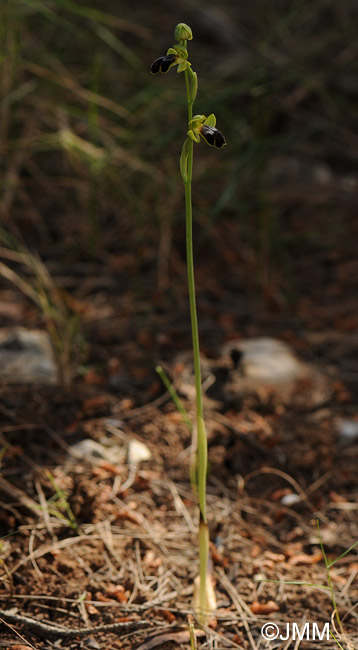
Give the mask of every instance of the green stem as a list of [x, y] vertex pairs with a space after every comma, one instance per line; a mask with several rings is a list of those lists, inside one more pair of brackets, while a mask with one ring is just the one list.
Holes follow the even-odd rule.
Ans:
[[[186, 242], [188, 282], [192, 337], [196, 395], [197, 445], [197, 481], [200, 513], [199, 530], [199, 548], [200, 602], [199, 622], [206, 624], [207, 594], [207, 574], [209, 550], [209, 541], [206, 514], [206, 485], [207, 463], [207, 440], [203, 415], [199, 337], [196, 306], [193, 253], [192, 218], [192, 194], [191, 190], [193, 165], [193, 142], [191, 138], [188, 147], [187, 170], [187, 176], [184, 182], [186, 214]], [[188, 122], [193, 119], [193, 103], [191, 95], [189, 73], [185, 70], [185, 79], [188, 109]]]
[[185, 190], [186, 216], [186, 241], [187, 263], [188, 284], [191, 321], [192, 337], [194, 364], [196, 396], [197, 417], [203, 417], [203, 411], [201, 389], [201, 379], [200, 356], [199, 339], [196, 306], [193, 256], [192, 221], [192, 208], [191, 189], [193, 158], [193, 141], [191, 141], [189, 146], [188, 165], [188, 181], [184, 184]]
[[[194, 272], [193, 249], [192, 222], [192, 195], [191, 191], [193, 164], [193, 141], [190, 139], [189, 143], [187, 173], [187, 179], [184, 183], [185, 193], [186, 219], [186, 243], [188, 283], [192, 336], [195, 381], [196, 395], [197, 437], [198, 459], [198, 486], [199, 502], [202, 519], [206, 525], [206, 483], [207, 461], [207, 443], [203, 412], [201, 380], [200, 353], [198, 326], [196, 304]], [[191, 98], [189, 73], [185, 70], [185, 79], [187, 96], [188, 112], [188, 123], [192, 119], [193, 109], [193, 103]]]

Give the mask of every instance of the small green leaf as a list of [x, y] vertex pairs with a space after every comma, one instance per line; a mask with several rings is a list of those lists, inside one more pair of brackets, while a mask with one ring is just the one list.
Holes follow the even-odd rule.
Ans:
[[198, 86], [197, 73], [195, 72], [190, 68], [189, 69], [190, 87], [190, 91], [191, 101], [194, 102], [196, 98], [198, 89]]
[[182, 178], [184, 183], [187, 183], [188, 177], [188, 160], [190, 148], [190, 140], [191, 139], [187, 138], [184, 143], [182, 149], [180, 160], [180, 169]]

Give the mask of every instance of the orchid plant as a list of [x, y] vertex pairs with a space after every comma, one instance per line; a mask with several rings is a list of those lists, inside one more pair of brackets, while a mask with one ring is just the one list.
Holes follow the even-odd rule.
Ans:
[[167, 53], [154, 61], [150, 69], [152, 74], [160, 73], [165, 74], [173, 67], [177, 66], [177, 73], [184, 73], [187, 100], [188, 116], [187, 136], [183, 145], [180, 160], [180, 169], [185, 191], [187, 268], [193, 351], [196, 395], [196, 455], [196, 488], [199, 505], [199, 580], [198, 595], [194, 594], [194, 607], [197, 613], [199, 622], [205, 624], [211, 611], [215, 608], [215, 597], [209, 570], [209, 537], [206, 508], [207, 446], [207, 439], [203, 411], [198, 323], [196, 305], [194, 274], [192, 226], [192, 190], [193, 156], [194, 143], [200, 143], [201, 138], [214, 148], [223, 148], [226, 144], [225, 136], [216, 128], [216, 118], [213, 113], [208, 116], [200, 114], [193, 115], [193, 106], [197, 95], [198, 85], [197, 75], [193, 70], [188, 58], [187, 42], [193, 39], [192, 31], [190, 27], [184, 23], [179, 23], [175, 29], [174, 35], [177, 43], [168, 49]]

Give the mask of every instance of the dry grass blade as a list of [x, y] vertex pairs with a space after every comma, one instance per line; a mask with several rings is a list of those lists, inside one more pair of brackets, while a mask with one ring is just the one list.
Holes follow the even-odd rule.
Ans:
[[[35, 287], [22, 277], [19, 273], [14, 271], [8, 266], [0, 261], [0, 275], [11, 281], [25, 295], [33, 301], [41, 311], [44, 317], [46, 326], [55, 352], [61, 382], [64, 387], [68, 388], [71, 382], [73, 368], [72, 363], [76, 355], [79, 316], [68, 305], [64, 296], [57, 287], [53, 279], [39, 256], [16, 244], [17, 251], [1, 248], [1, 254], [9, 259], [22, 264], [32, 273], [35, 279]], [[7, 241], [8, 237], [4, 230], [0, 230], [0, 239]]]
[[150, 30], [144, 27], [128, 20], [119, 17], [100, 10], [91, 6], [79, 4], [78, 2], [73, 2], [70, 0], [62, 0], [62, 3], [66, 8], [69, 11], [89, 19], [96, 23], [102, 23], [112, 27], [116, 27], [126, 32], [132, 33], [137, 36], [143, 38], [150, 38]]
[[4, 477], [0, 476], [0, 491], [4, 492], [9, 497], [15, 500], [24, 507], [34, 513], [38, 514], [39, 510], [38, 504], [32, 499], [27, 494], [5, 479]]
[[56, 84], [60, 85], [64, 88], [73, 92], [78, 97], [84, 100], [98, 105], [106, 109], [123, 118], [127, 118], [131, 115], [129, 111], [112, 100], [80, 86], [76, 80], [67, 76], [66, 77], [32, 62], [27, 62], [24, 65], [27, 70], [33, 74]]

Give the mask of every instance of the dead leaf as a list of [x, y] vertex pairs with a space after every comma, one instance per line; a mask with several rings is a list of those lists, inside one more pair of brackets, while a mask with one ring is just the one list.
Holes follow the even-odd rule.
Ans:
[[250, 607], [251, 610], [254, 614], [259, 615], [264, 615], [271, 614], [271, 613], [279, 611], [280, 608], [279, 608], [278, 604], [271, 600], [266, 603], [259, 603], [258, 601], [254, 601]]
[[133, 513], [123, 508], [116, 513], [116, 521], [121, 520], [126, 520], [136, 525], [140, 525], [141, 522], [139, 517], [138, 517]]
[[262, 553], [262, 549], [261, 546], [257, 545], [255, 545], [251, 548], [250, 553], [250, 557], [256, 559], [254, 558], [258, 558]]
[[98, 410], [100, 410], [108, 406], [111, 399], [110, 395], [104, 394], [105, 395], [100, 395], [88, 398], [82, 403], [82, 411], [84, 415], [88, 416], [96, 414]]
[[165, 609], [160, 609], [162, 610], [155, 610], [153, 611], [153, 615], [157, 615], [164, 618], [167, 622], [171, 624], [172, 623], [176, 620], [176, 618], [173, 612], [170, 611]]
[[284, 562], [286, 558], [285, 559], [285, 555], [281, 554], [277, 554], [270, 551], [265, 551], [264, 556], [266, 558], [269, 560], [271, 560], [276, 563]]
[[98, 612], [97, 608], [91, 603], [92, 599], [92, 594], [91, 592], [87, 592], [86, 595], [84, 602], [85, 607], [88, 613], [91, 614], [97, 614]]
[[334, 380], [332, 387], [335, 394], [336, 399], [341, 403], [345, 403], [351, 401], [352, 399], [352, 395], [346, 387], [341, 381], [337, 380], [335, 382]]
[[143, 559], [143, 564], [148, 567], [152, 568], [156, 568], [160, 566], [162, 566], [162, 558], [155, 556], [153, 550], [148, 550], [145, 554], [144, 558]]
[[142, 380], [147, 378], [151, 371], [147, 366], [136, 366], [131, 369], [133, 377], [138, 381]]
[[101, 602], [114, 602], [114, 599], [106, 596], [101, 592], [96, 592], [95, 597], [96, 601]]
[[321, 550], [311, 555], [309, 555], [304, 553], [296, 555], [288, 559], [288, 563], [292, 566], [309, 564], [307, 565], [315, 564], [319, 563], [323, 558]]
[[[211, 625], [212, 620], [210, 615], [216, 610], [217, 605], [214, 585], [213, 583], [212, 576], [207, 572], [206, 585], [206, 595], [205, 606], [206, 612], [209, 616]], [[194, 611], [199, 612], [201, 611], [200, 604], [201, 606], [200, 597], [200, 577], [199, 575], [194, 578], [194, 588], [193, 603]]]
[[240, 635], [236, 633], [233, 637], [232, 640], [232, 642], [237, 644], [239, 645], [243, 645], [243, 640], [241, 636], [238, 636]]
[[271, 494], [271, 500], [275, 502], [279, 501], [285, 496], [292, 493], [292, 492], [291, 488], [282, 488], [278, 489]]
[[123, 585], [110, 585], [107, 589], [106, 593], [107, 593], [110, 598], [114, 598], [117, 602], [126, 604], [128, 601], [128, 597], [124, 588]]
[[103, 385], [106, 383], [106, 378], [98, 374], [92, 369], [91, 369], [86, 372], [86, 373], [84, 377], [84, 381], [86, 385], [94, 385], [98, 386]]
[[[185, 631], [171, 632], [162, 634], [150, 637], [147, 641], [139, 646], [136, 650], [151, 650], [154, 648], [162, 646], [171, 641], [172, 641], [178, 644], [187, 643], [190, 641], [190, 634], [188, 630], [183, 630]], [[201, 630], [194, 630], [195, 637], [197, 638], [205, 636], [205, 632]]]
[[112, 474], [114, 475], [118, 475], [121, 473], [119, 468], [115, 465], [106, 461], [102, 461], [100, 464], [100, 468], [107, 471]]
[[336, 492], [332, 490], [329, 494], [331, 500], [335, 503], [343, 503], [347, 502], [347, 499]]
[[119, 468], [106, 461], [102, 461], [97, 467], [92, 468], [91, 472], [93, 477], [99, 478], [101, 480], [108, 478], [112, 475], [120, 475], [121, 473]]
[[115, 599], [118, 593], [124, 594], [125, 592], [125, 588], [124, 586], [119, 584], [120, 585], [109, 585], [106, 590], [106, 594], [110, 597]]
[[211, 557], [214, 564], [215, 565], [220, 566], [224, 568], [228, 568], [228, 559], [223, 556], [218, 550], [216, 546], [211, 541], [210, 545]]
[[334, 328], [337, 330], [345, 332], [353, 332], [357, 330], [358, 326], [358, 317], [356, 316], [346, 316], [344, 317], [336, 318], [334, 322]]
[[128, 398], [126, 397], [121, 400], [119, 404], [118, 410], [125, 411], [129, 411], [133, 408], [134, 404], [134, 400], [132, 398]]

